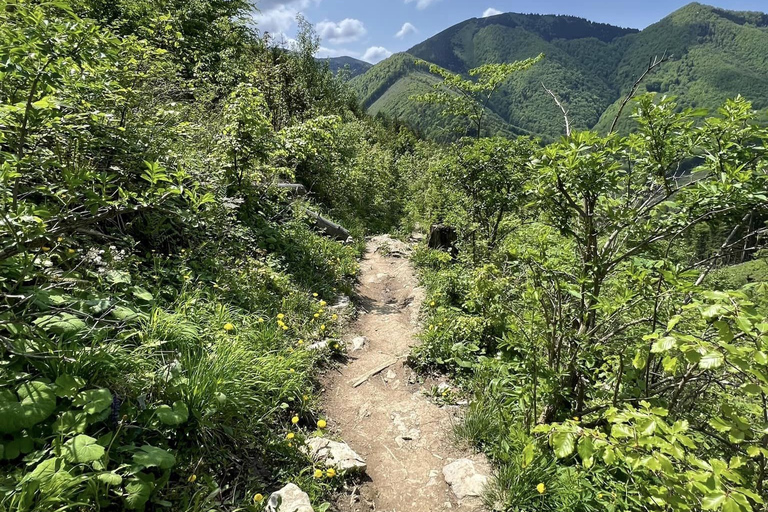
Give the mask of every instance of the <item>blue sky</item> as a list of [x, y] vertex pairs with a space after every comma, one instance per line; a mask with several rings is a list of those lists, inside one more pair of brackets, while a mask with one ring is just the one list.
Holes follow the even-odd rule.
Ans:
[[[690, 2], [686, 0], [645, 0], [641, 2], [621, 0], [360, 0], [255, 0], [258, 11], [255, 17], [256, 26], [263, 32], [269, 32], [279, 39], [289, 42], [296, 32], [296, 15], [301, 14], [316, 26], [322, 47], [319, 56], [350, 56], [375, 63], [396, 52], [403, 51], [453, 25], [470, 18], [507, 12], [575, 15], [599, 22], [642, 29]], [[768, 11], [766, 0], [719, 0], [709, 3], [721, 8], [736, 10]]]

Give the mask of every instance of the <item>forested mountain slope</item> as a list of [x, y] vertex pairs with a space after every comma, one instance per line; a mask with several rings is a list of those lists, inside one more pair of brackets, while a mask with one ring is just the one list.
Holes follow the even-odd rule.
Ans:
[[503, 86], [489, 104], [489, 109], [504, 122], [490, 131], [497, 132], [502, 128], [519, 133], [531, 132], [551, 139], [563, 132], [561, 113], [541, 84], [557, 94], [565, 102], [575, 127], [606, 130], [617, 110], [617, 104], [647, 66], [652, 57], [666, 54], [671, 59], [642, 88], [646, 90], [684, 97], [682, 105], [714, 109], [727, 98], [740, 94], [753, 101], [758, 110], [764, 106], [768, 97], [768, 61], [765, 50], [768, 46], [768, 16], [761, 13], [727, 11], [704, 5], [692, 3], [642, 31], [611, 26], [569, 16], [508, 14], [466, 21], [448, 29], [412, 48], [404, 55], [396, 55], [381, 63], [353, 81], [354, 88], [370, 111], [395, 116], [434, 137], [443, 138], [445, 123], [421, 107], [409, 105], [411, 95], [428, 91], [430, 84], [427, 68], [404, 64], [410, 56], [436, 64], [453, 72], [465, 74], [471, 69], [484, 64], [514, 62], [544, 53], [546, 58], [528, 71], [517, 76]]

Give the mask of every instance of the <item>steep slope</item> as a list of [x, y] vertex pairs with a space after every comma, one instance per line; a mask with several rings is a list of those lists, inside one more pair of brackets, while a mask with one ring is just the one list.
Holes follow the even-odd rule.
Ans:
[[[627, 91], [636, 77], [647, 65], [650, 57], [666, 54], [672, 58], [642, 85], [641, 90], [676, 96], [683, 107], [716, 109], [727, 99], [740, 94], [750, 100], [758, 110], [768, 107], [768, 15], [762, 13], [727, 11], [696, 3], [684, 7], [633, 37], [617, 67], [616, 80], [621, 85], [622, 93]], [[606, 112], [596, 128], [606, 129], [615, 116], [618, 107], [615, 103]], [[624, 118], [620, 126], [626, 129], [630, 123]]]
[[336, 57], [324, 59], [319, 59], [319, 60], [328, 62], [329, 68], [334, 75], [338, 74], [341, 70], [348, 70], [350, 79], [360, 75], [369, 70], [373, 66], [370, 63], [346, 56], [341, 57]]
[[421, 67], [414, 66], [410, 56], [431, 62], [457, 73], [466, 74], [469, 69], [488, 63], [512, 62], [545, 53], [545, 60], [506, 83], [490, 105], [497, 131], [516, 133], [530, 132], [550, 139], [563, 132], [562, 114], [541, 85], [554, 91], [567, 104], [572, 122], [578, 128], [595, 128], [606, 130], [618, 110], [618, 103], [647, 65], [651, 56], [667, 54], [673, 58], [647, 81], [645, 90], [680, 96], [682, 105], [715, 109], [726, 99], [740, 94], [754, 101], [757, 108], [768, 105], [768, 14], [727, 11], [695, 3], [687, 6], [640, 32], [568, 16], [509, 14], [465, 21], [448, 29], [401, 54], [375, 66], [351, 83], [365, 103], [375, 113], [382, 112], [418, 127], [425, 135], [441, 132], [446, 119], [436, 117], [437, 110], [414, 105], [409, 96], [424, 91], [436, 81]]

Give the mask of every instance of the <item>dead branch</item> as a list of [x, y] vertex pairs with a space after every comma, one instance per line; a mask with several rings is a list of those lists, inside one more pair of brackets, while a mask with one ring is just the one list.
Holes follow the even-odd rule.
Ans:
[[542, 86], [546, 92], [550, 94], [559, 108], [563, 114], [566, 130], [566, 136], [569, 137], [571, 136], [571, 130], [570, 123], [568, 115], [568, 111], [565, 109], [563, 105], [554, 92], [549, 89], [542, 83]]
[[669, 58], [665, 52], [659, 60], [658, 56], [651, 58], [648, 66], [645, 71], [634, 84], [622, 102], [618, 112], [612, 123], [609, 134], [614, 132], [625, 107], [634, 96], [644, 79], [658, 67], [669, 60]]

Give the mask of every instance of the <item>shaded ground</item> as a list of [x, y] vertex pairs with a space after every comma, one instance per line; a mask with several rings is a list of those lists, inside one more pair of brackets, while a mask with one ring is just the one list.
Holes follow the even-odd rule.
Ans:
[[[342, 512], [367, 512], [373, 510], [391, 512], [432, 512], [448, 510], [468, 511], [479, 510], [478, 502], [458, 504], [443, 478], [442, 468], [457, 458], [468, 457], [481, 461], [480, 457], [465, 453], [453, 446], [452, 428], [460, 411], [457, 407], [440, 407], [424, 396], [430, 384], [420, 385], [418, 379], [403, 362], [416, 341], [417, 319], [423, 296], [407, 254], [409, 250], [405, 244], [385, 237], [376, 237], [369, 244], [367, 253], [361, 265], [361, 283], [358, 290], [360, 315], [351, 328], [352, 337], [365, 336], [369, 340], [363, 350], [351, 352], [349, 364], [326, 375], [325, 409], [335, 432], [368, 462], [368, 479], [350, 495], [341, 498], [337, 506]], [[355, 388], [352, 384], [371, 372], [395, 360], [393, 364]]]

